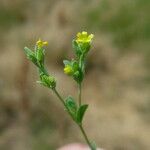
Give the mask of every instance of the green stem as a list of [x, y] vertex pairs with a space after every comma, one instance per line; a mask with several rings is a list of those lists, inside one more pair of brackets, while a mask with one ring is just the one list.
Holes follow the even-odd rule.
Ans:
[[82, 95], [81, 87], [81, 83], [79, 83], [78, 86], [78, 94], [79, 106], [80, 107], [82, 103], [81, 102], [81, 93]]
[[89, 140], [87, 135], [82, 125], [79, 125], [79, 127], [87, 143], [91, 149], [92, 150], [96, 150], [94, 149], [93, 149], [92, 144], [91, 146], [90, 140]]
[[47, 71], [44, 67], [38, 67], [39, 69], [39, 73], [43, 73], [48, 76], [49, 75]]
[[54, 92], [59, 99], [63, 104], [66, 108], [64, 100], [60, 95], [56, 89], [53, 89]]
[[81, 90], [81, 86], [83, 78], [83, 73], [84, 75], [83, 70], [84, 61], [83, 58], [84, 60], [84, 55], [82, 54], [79, 59], [79, 63], [80, 73], [80, 77], [82, 74], [82, 79], [78, 84], [78, 99], [79, 107], [80, 107], [82, 103], [81, 102], [81, 93], [82, 95]]
[[[87, 143], [91, 149], [92, 150], [96, 150], [94, 149], [93, 148], [91, 145], [90, 140], [89, 140], [87, 135], [82, 125], [82, 124], [75, 123], [79, 126], [79, 127]], [[56, 89], [53, 89], [54, 92], [58, 98], [63, 104], [65, 107], [66, 109], [66, 106], [64, 100], [61, 96]], [[71, 117], [73, 119], [71, 115], [69, 114]]]

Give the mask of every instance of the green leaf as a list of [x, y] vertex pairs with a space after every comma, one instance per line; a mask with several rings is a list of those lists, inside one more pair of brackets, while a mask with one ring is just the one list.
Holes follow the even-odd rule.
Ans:
[[68, 60], [63, 60], [64, 65], [67, 66], [65, 65], [70, 65], [72, 63]]
[[34, 55], [34, 52], [27, 47], [24, 47], [24, 52], [25, 50], [26, 55]]
[[37, 60], [34, 52], [27, 47], [24, 47], [24, 51], [28, 59], [32, 61], [36, 66], [37, 64]]
[[89, 105], [85, 104], [81, 106], [80, 106], [77, 112], [77, 119], [78, 123], [82, 123], [83, 118], [86, 110], [87, 110], [88, 106]]
[[91, 47], [90, 43], [83, 43], [81, 46], [81, 47], [83, 54], [89, 53], [87, 52], [89, 51]]
[[77, 105], [74, 99], [70, 96], [68, 96], [65, 101], [65, 103], [67, 110], [71, 116], [72, 116], [75, 121], [76, 121], [76, 115], [77, 109]]
[[71, 62], [74, 72], [78, 70], [79, 69], [79, 65], [77, 61], [76, 60], [72, 60]]

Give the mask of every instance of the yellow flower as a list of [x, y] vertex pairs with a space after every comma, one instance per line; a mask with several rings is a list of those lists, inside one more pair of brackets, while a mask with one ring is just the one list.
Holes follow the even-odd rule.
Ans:
[[84, 31], [82, 33], [78, 32], [80, 33], [77, 33], [77, 37], [76, 42], [79, 43], [90, 43], [92, 40], [94, 36], [93, 34], [88, 35], [88, 33]]
[[36, 43], [36, 44], [38, 48], [42, 48], [43, 46], [48, 45], [48, 42], [46, 41], [41, 41], [41, 39], [39, 39]]
[[73, 70], [71, 66], [67, 65], [66, 65], [64, 69], [64, 73], [68, 75], [72, 75], [74, 71]]

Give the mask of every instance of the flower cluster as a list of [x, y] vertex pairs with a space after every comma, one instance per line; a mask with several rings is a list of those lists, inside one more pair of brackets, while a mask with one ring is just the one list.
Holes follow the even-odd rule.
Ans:
[[84, 31], [82, 32], [77, 33], [77, 35], [76, 39], [74, 39], [72, 43], [73, 43], [73, 47], [76, 55], [76, 60], [74, 59], [70, 61], [68, 60], [64, 60], [64, 65], [65, 65], [64, 69], [64, 73], [68, 75], [73, 77], [76, 82], [77, 80], [77, 83], [81, 83], [84, 77], [85, 67], [85, 63], [84, 63], [86, 56], [86, 55], [89, 50], [90, 49], [92, 40], [94, 36], [93, 34], [88, 35], [88, 33]]
[[80, 31], [77, 35], [77, 37], [76, 42], [79, 43], [91, 43], [92, 40], [94, 36], [93, 34], [88, 35], [88, 33], [84, 31], [82, 32], [80, 34]]
[[27, 47], [24, 48], [24, 50], [26, 54], [28, 59], [30, 60], [38, 67], [40, 75], [39, 74], [40, 78], [40, 79], [41, 80], [36, 82], [39, 83], [49, 88], [54, 89], [56, 86], [56, 81], [54, 77], [48, 74], [47, 70], [45, 68], [44, 61], [45, 55], [45, 51], [44, 46], [48, 45], [48, 42], [46, 41], [42, 41], [40, 38], [36, 43], [34, 51], [32, 50]]

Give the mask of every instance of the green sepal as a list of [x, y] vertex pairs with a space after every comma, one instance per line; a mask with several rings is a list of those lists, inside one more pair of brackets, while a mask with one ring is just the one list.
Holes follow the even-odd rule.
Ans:
[[74, 80], [78, 83], [80, 82], [79, 78], [80, 74], [79, 71], [76, 71], [73, 75]]
[[76, 60], [72, 60], [71, 63], [72, 67], [75, 73], [79, 68], [79, 65], [77, 61]]
[[78, 68], [78, 66], [79, 66], [77, 61], [73, 59], [74, 60], [68, 61], [70, 60], [63, 60], [64, 65], [67, 66], [67, 65], [72, 67], [72, 68], [75, 72]]
[[85, 113], [88, 107], [88, 104], [83, 104], [85, 105], [81, 105], [78, 109], [77, 114], [77, 122], [81, 124]]
[[39, 83], [49, 88], [54, 89], [56, 86], [56, 81], [54, 77], [49, 75], [46, 75], [42, 73], [41, 72], [40, 77], [41, 81], [37, 81], [37, 83]]
[[35, 53], [27, 47], [24, 47], [24, 51], [28, 59], [32, 61], [36, 66], [38, 66], [37, 61], [37, 59]]
[[87, 54], [91, 47], [90, 43], [83, 43], [79, 44], [82, 50], [82, 52], [84, 55]]
[[76, 41], [77, 40], [73, 40], [72, 42], [72, 46], [75, 52], [75, 54], [77, 55], [78, 59], [82, 53], [82, 50], [80, 46]]
[[78, 83], [81, 83], [83, 79], [84, 76], [83, 75], [81, 71], [76, 71], [73, 75], [74, 80]]
[[65, 105], [69, 114], [71, 115], [74, 120], [75, 122], [76, 120], [76, 115], [77, 109], [77, 105], [74, 99], [70, 96], [68, 96], [65, 101]]
[[91, 44], [89, 43], [77, 43], [76, 40], [73, 40], [72, 42], [72, 46], [75, 52], [75, 53], [79, 59], [82, 54], [85, 56], [87, 54], [91, 47]]

